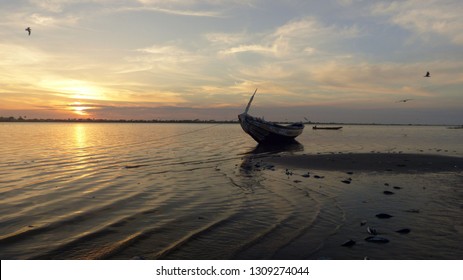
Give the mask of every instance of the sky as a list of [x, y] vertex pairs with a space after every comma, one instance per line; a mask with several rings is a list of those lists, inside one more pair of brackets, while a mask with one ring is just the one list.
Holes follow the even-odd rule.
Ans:
[[[368, 1], [360, 0], [287, 0], [275, 1], [253, 0], [80, 0], [0, 0], [0, 116], [46, 118], [163, 119], [234, 120], [244, 109], [254, 90], [258, 89], [249, 114], [277, 121], [290, 121], [425, 124], [463, 124], [463, 0]], [[31, 27], [31, 35], [26, 32], [25, 27]], [[423, 77], [428, 70], [432, 77]]]

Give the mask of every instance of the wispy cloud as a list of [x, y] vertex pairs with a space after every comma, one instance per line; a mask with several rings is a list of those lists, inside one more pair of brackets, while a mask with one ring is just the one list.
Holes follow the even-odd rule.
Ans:
[[[293, 20], [265, 34], [253, 34], [248, 38], [260, 38], [260, 43], [246, 44], [242, 44], [219, 51], [220, 54], [233, 54], [245, 52], [253, 52], [263, 54], [269, 54], [280, 57], [299, 55], [306, 55], [315, 53], [319, 47], [331, 43], [338, 42], [344, 39], [361, 36], [361, 30], [356, 26], [347, 26], [325, 25], [312, 17], [307, 17], [301, 19]], [[229, 37], [239, 39], [225, 41], [229, 38], [222, 35], [223, 42], [233, 43], [244, 37]]]
[[174, 15], [184, 16], [199, 17], [223, 17], [222, 13], [218, 11], [204, 11], [173, 9], [164, 8], [158, 7], [123, 7], [125, 8], [121, 8], [117, 9], [117, 11], [122, 12], [134, 12], [143, 11], [156, 12]]
[[135, 1], [123, 1], [118, 7], [109, 9], [109, 11], [116, 12], [150, 12], [181, 16], [194, 17], [200, 17], [221, 18], [225, 16], [223, 12], [227, 3], [223, 3], [223, 1], [197, 1], [187, 0], [183, 1], [171, 0], [164, 0], [160, 1], [156, 0], [137, 0]]
[[428, 0], [424, 1], [414, 0], [409, 1], [395, 1], [384, 3], [379, 3], [373, 6], [372, 10], [374, 15], [384, 15], [389, 17], [390, 22], [413, 32], [422, 38], [427, 40], [427, 36], [434, 34], [438, 34], [448, 38], [454, 43], [459, 45], [463, 45], [463, 18], [460, 13], [463, 9], [463, 2], [451, 0]]

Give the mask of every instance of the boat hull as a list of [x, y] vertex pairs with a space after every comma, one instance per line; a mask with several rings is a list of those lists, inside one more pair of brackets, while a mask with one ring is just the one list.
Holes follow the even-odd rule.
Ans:
[[279, 143], [285, 143], [294, 141], [294, 139], [302, 133], [304, 126], [302, 123], [297, 123], [286, 126], [284, 126], [263, 120], [249, 115], [245, 113], [238, 116], [242, 129], [256, 141], [256, 142], [264, 144]]

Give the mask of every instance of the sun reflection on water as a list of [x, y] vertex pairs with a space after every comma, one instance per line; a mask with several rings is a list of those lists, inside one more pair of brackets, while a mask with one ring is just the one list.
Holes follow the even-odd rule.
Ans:
[[86, 128], [84, 124], [74, 124], [74, 131], [73, 129], [74, 135], [74, 143], [75, 147], [79, 149], [79, 150], [84, 148], [87, 147], [87, 138], [88, 140]]

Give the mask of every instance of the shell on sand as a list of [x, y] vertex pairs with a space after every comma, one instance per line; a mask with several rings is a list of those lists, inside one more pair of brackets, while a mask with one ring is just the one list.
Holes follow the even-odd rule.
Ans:
[[367, 227], [367, 232], [371, 235], [377, 235], [377, 230], [373, 228], [369, 227]]

